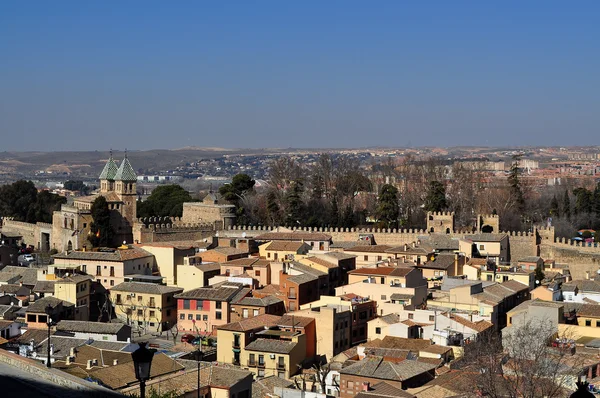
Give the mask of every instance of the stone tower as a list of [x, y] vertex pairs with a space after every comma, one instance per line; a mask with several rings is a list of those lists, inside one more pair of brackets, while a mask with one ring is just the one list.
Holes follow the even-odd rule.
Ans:
[[121, 239], [131, 244], [133, 238], [132, 229], [136, 216], [136, 203], [137, 195], [136, 186], [137, 176], [126, 155], [117, 170], [114, 177], [114, 191], [120, 202], [119, 216], [120, 222], [115, 223], [115, 231], [117, 235], [121, 235]]
[[500, 233], [500, 228], [499, 219], [498, 215], [492, 214], [481, 214], [477, 216], [477, 231], [485, 233]]
[[427, 212], [427, 231], [431, 233], [445, 233], [449, 234], [454, 232], [454, 212]]
[[99, 177], [101, 183], [100, 188], [101, 194], [102, 194], [114, 191], [114, 187], [115, 183], [114, 179], [118, 169], [113, 159], [112, 152], [111, 151], [109, 160], [104, 167]]

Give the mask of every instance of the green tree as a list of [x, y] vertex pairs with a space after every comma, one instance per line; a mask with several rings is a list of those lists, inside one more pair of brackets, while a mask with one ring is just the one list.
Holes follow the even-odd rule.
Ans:
[[31, 181], [19, 180], [14, 183], [0, 187], [0, 215], [11, 217], [18, 221], [31, 222], [36, 222], [35, 217], [35, 211], [34, 207], [37, 199], [37, 190]]
[[393, 228], [397, 227], [399, 214], [399, 205], [398, 192], [397, 188], [390, 184], [386, 184], [382, 186], [378, 199], [376, 214], [377, 218], [380, 222], [385, 223], [386, 228]]
[[600, 217], [600, 183], [598, 183], [595, 188], [593, 192], [593, 198], [592, 196], [593, 206], [593, 211], [596, 215], [597, 218]]
[[592, 209], [592, 192], [584, 188], [580, 188], [573, 189], [573, 193], [575, 196], [575, 214], [587, 213], [591, 213]]
[[291, 181], [291, 188], [289, 189], [285, 199], [286, 203], [287, 216], [285, 221], [288, 226], [296, 226], [301, 224], [301, 222], [303, 211], [303, 203], [302, 199], [303, 187], [303, 183], [300, 181]]
[[190, 194], [183, 188], [176, 184], [171, 185], [163, 185], [154, 189], [149, 197], [144, 202], [138, 201], [137, 204], [137, 213], [138, 217], [181, 217], [183, 210], [183, 203], [192, 201]]
[[269, 225], [277, 225], [280, 223], [281, 219], [280, 211], [280, 207], [278, 203], [277, 196], [276, 192], [274, 190], [270, 190], [267, 195], [267, 205], [266, 203], [267, 211], [267, 215], [269, 219]]
[[446, 194], [444, 185], [441, 182], [433, 180], [434, 181], [430, 181], [428, 192], [424, 202], [424, 210], [427, 211], [437, 212], [442, 211], [447, 208]]
[[37, 194], [35, 205], [34, 203], [33, 207], [34, 217], [35, 222], [39, 222], [52, 223], [53, 212], [60, 210], [61, 205], [66, 203], [68, 201], [65, 197], [54, 194], [46, 190], [44, 190]]
[[550, 215], [552, 215], [554, 217], [560, 217], [560, 209], [558, 201], [556, 195], [554, 195], [551, 201], [550, 206]]
[[537, 283], [537, 286], [540, 286], [542, 282], [545, 278], [545, 275], [541, 267], [537, 267], [535, 270], [535, 279]]
[[232, 182], [224, 185], [219, 188], [219, 192], [223, 197], [226, 200], [237, 204], [242, 196], [252, 190], [255, 184], [255, 180], [252, 180], [250, 176], [246, 174], [237, 174], [232, 178]]
[[521, 158], [520, 154], [512, 156], [513, 162], [511, 166], [508, 178], [508, 181], [510, 188], [511, 195], [516, 204], [516, 208], [519, 212], [523, 212], [525, 209], [525, 202], [520, 180], [520, 170], [518, 166], [518, 163]]
[[93, 221], [90, 226], [90, 241], [94, 247], [109, 247], [113, 246], [114, 232], [110, 222], [111, 214], [106, 200], [103, 196], [99, 196], [92, 202], [91, 213]]
[[63, 184], [65, 189], [73, 191], [77, 191], [81, 193], [83, 195], [87, 195], [89, 192], [89, 187], [82, 182], [84, 181], [76, 180], [68, 180]]
[[340, 225], [340, 217], [338, 203], [336, 194], [335, 196], [334, 194], [332, 200], [331, 205], [331, 209], [329, 217], [329, 225], [335, 227], [339, 227]]
[[570, 201], [569, 194], [568, 190], [565, 190], [563, 198], [563, 204], [562, 213], [565, 218], [569, 219], [571, 215], [571, 206]]

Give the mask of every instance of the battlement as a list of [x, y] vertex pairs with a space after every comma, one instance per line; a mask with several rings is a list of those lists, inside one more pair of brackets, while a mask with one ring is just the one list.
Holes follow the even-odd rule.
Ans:
[[499, 216], [496, 214], [480, 214], [479, 216], [485, 219], [499, 219]]
[[441, 212], [427, 212], [427, 216], [446, 217], [454, 217], [455, 213], [453, 212], [447, 211], [449, 212], [443, 211]]
[[[314, 227], [280, 226], [283, 228], [294, 231], [297, 231], [313, 233], [356, 233], [367, 234], [371, 233], [386, 234], [417, 234], [426, 235], [428, 231], [421, 229], [396, 229], [374, 228], [354, 228], [332, 227]], [[281, 227], [268, 226], [241, 226], [236, 225], [226, 228], [230, 231], [242, 231], [246, 232], [250, 231], [265, 232], [275, 231]]]
[[138, 224], [138, 228], [141, 230], [145, 230], [159, 232], [173, 232], [196, 231], [200, 230], [205, 231], [210, 231], [214, 230], [214, 225], [207, 223], [187, 223], [183, 224], [160, 223], [154, 224]]
[[8, 228], [12, 227], [22, 229], [28, 229], [32, 230], [36, 228], [36, 224], [19, 221], [15, 221], [13, 217], [1, 217], [2, 221], [2, 226]]

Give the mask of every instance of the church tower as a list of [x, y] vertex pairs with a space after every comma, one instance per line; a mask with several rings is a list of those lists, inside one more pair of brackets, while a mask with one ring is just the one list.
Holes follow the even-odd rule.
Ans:
[[113, 191], [115, 183], [114, 179], [116, 174], [118, 170], [117, 166], [114, 161], [112, 154], [112, 150], [110, 151], [110, 157], [108, 161], [104, 167], [100, 175], [100, 189], [102, 194], [107, 193]]
[[121, 216], [129, 227], [133, 226], [136, 215], [136, 208], [137, 192], [136, 188], [137, 176], [126, 155], [117, 170], [114, 177], [114, 191], [122, 202]]

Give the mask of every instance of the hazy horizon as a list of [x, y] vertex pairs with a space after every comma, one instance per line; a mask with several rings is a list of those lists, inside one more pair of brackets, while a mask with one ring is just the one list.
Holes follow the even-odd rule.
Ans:
[[597, 134], [600, 123], [600, 55], [596, 48], [599, 35], [600, 4], [589, 0], [570, 4], [552, 1], [540, 4], [516, 2], [492, 3], [458, 2], [403, 3], [383, 2], [374, 5], [351, 1], [286, 3], [266, 2], [251, 4], [246, 2], [169, 4], [156, 2], [89, 3], [69, 1], [56, 3], [32, 2], [0, 5], [0, 54], [0, 129], [4, 151], [41, 151], [176, 148], [191, 146], [233, 149], [287, 148], [302, 149], [322, 148], [479, 147], [566, 146], [600, 145]]

